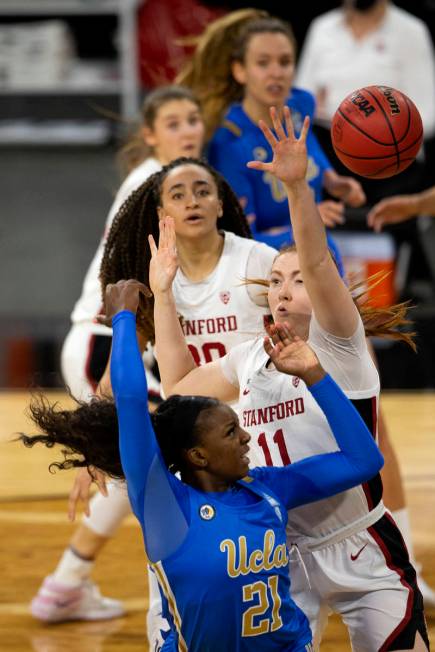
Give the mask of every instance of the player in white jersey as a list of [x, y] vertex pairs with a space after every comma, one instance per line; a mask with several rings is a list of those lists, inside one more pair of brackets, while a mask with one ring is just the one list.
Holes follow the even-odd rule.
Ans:
[[63, 377], [73, 396], [87, 401], [95, 392], [108, 360], [111, 342], [111, 329], [97, 322], [95, 317], [101, 312], [102, 304], [99, 274], [106, 239], [116, 214], [128, 197], [154, 173], [172, 160], [180, 156], [199, 156], [203, 145], [204, 127], [198, 102], [188, 89], [178, 86], [165, 86], [147, 95], [142, 109], [143, 119], [141, 127], [128, 142], [121, 152], [125, 161], [124, 166], [129, 173], [118, 190], [107, 217], [102, 238], [84, 279], [81, 295], [75, 305], [71, 315], [72, 326], [63, 345], [61, 359]]
[[[111, 343], [111, 329], [97, 322], [96, 318], [102, 307], [99, 273], [106, 239], [114, 218], [129, 195], [165, 164], [182, 155], [200, 156], [203, 143], [204, 127], [198, 102], [189, 89], [178, 86], [164, 86], [148, 94], [143, 104], [141, 125], [128, 141], [119, 155], [128, 174], [118, 191], [107, 218], [103, 236], [85, 278], [81, 295], [71, 315], [72, 326], [65, 340], [62, 352], [62, 370], [65, 382], [74, 396], [87, 401], [94, 393], [109, 359]], [[89, 578], [97, 554], [129, 510], [124, 493], [109, 488], [110, 498], [106, 499], [98, 492], [92, 500], [92, 518], [85, 518], [74, 534], [55, 571], [44, 582], [31, 606], [32, 614], [39, 619], [52, 622], [63, 620], [113, 618], [123, 614], [124, 608], [120, 602], [102, 597]], [[90, 480], [88, 473], [84, 470], [78, 474], [73, 493], [77, 496], [87, 496]], [[149, 385], [156, 393], [160, 386], [147, 371]]]
[[[251, 167], [276, 175], [287, 187], [297, 251], [289, 250], [280, 253], [274, 263], [268, 283], [268, 299], [274, 323], [264, 341], [256, 339], [238, 346], [219, 361], [196, 367], [186, 347], [176, 316], [170, 284], [178, 266], [171, 219], [164, 220], [159, 248], [153, 247], [150, 280], [155, 302], [156, 351], [165, 393], [212, 395], [226, 401], [239, 399], [240, 424], [251, 434], [252, 463], [283, 465], [310, 455], [335, 450], [328, 425], [312, 403], [301, 379], [280, 374], [285, 370], [286, 346], [290, 343], [286, 323], [311, 344], [327, 370], [354, 402], [375, 436], [379, 379], [365, 344], [365, 334], [391, 334], [390, 326], [401, 322], [404, 310], [392, 308], [390, 325], [383, 321], [380, 314], [365, 312], [364, 319], [375, 327], [364, 329], [359, 313], [328, 252], [322, 223], [305, 180], [307, 119], [299, 139], [294, 138], [289, 111], [284, 111], [287, 136], [273, 109], [271, 115], [276, 135], [262, 122], [261, 127], [274, 152], [272, 163], [252, 162]], [[415, 574], [398, 528], [383, 506], [381, 479], [377, 476], [367, 484], [305, 508], [299, 508], [289, 513], [288, 544], [296, 544], [303, 562], [292, 569], [294, 599], [309, 617], [316, 646], [319, 642], [329, 610], [340, 613], [349, 631], [353, 649], [359, 652], [382, 650], [428, 650], [422, 600]]]

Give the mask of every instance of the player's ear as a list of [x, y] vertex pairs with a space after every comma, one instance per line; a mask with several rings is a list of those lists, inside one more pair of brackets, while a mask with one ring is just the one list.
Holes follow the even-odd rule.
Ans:
[[188, 449], [184, 452], [185, 456], [189, 464], [197, 469], [205, 469], [208, 465], [208, 460], [205, 454], [204, 449], [199, 446]]
[[222, 200], [219, 200], [218, 206], [218, 210], [217, 215], [218, 219], [223, 217], [223, 204]]
[[144, 126], [141, 130], [143, 139], [146, 145], [150, 147], [155, 147], [156, 143], [156, 138], [154, 133], [153, 130], [148, 127]]
[[242, 62], [238, 61], [232, 61], [231, 67], [232, 75], [236, 82], [242, 85], [246, 85], [246, 71], [245, 67]]

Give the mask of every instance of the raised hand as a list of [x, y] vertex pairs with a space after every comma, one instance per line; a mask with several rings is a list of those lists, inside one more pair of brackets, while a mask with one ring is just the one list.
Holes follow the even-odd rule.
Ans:
[[171, 217], [165, 217], [159, 221], [159, 241], [158, 248], [152, 235], [148, 235], [148, 239], [151, 252], [151, 257], [149, 275], [150, 287], [154, 295], [158, 292], [167, 292], [171, 287], [178, 268], [178, 259], [176, 245], [176, 237], [175, 233], [174, 222]]
[[302, 339], [286, 324], [275, 323], [270, 327], [268, 332], [269, 336], [264, 338], [264, 348], [275, 366], [280, 372], [299, 377], [308, 385], [314, 384], [323, 378], [325, 374], [316, 355], [309, 345]]
[[141, 293], [145, 297], [150, 297], [152, 292], [142, 283], [133, 279], [128, 280], [121, 280], [114, 284], [107, 284], [105, 291], [105, 297], [104, 304], [105, 314], [97, 317], [98, 322], [111, 327], [112, 319], [119, 311], [127, 310], [136, 313], [138, 306]]
[[246, 164], [250, 168], [260, 170], [271, 173], [287, 186], [291, 185], [305, 179], [307, 168], [306, 140], [309, 127], [309, 117], [305, 117], [302, 129], [299, 138], [295, 137], [289, 108], [285, 106], [283, 111], [285, 130], [280, 120], [275, 107], [269, 108], [275, 135], [264, 121], [259, 120], [259, 126], [273, 151], [273, 160], [268, 163], [260, 161], [252, 161]]

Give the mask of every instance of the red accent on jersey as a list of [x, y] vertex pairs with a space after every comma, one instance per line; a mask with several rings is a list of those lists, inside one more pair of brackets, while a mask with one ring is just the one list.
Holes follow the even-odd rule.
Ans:
[[[406, 581], [404, 569], [397, 566], [394, 562], [390, 551], [386, 543], [376, 528], [377, 523], [367, 529], [370, 534], [375, 540], [379, 546], [385, 558], [387, 566], [398, 574], [400, 578], [400, 581], [409, 591], [405, 615], [400, 623], [385, 641], [383, 645], [379, 648], [379, 652], [385, 652], [390, 649], [391, 644], [408, 625], [412, 615], [412, 610], [414, 598], [414, 591], [411, 585]], [[384, 516], [388, 520], [397, 528], [397, 527], [392, 517], [387, 512]]]

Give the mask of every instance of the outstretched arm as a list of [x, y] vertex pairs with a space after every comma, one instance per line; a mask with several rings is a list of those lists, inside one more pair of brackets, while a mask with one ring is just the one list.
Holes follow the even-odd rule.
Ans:
[[279, 371], [301, 377], [325, 415], [340, 450], [336, 452], [312, 456], [283, 468], [263, 468], [255, 469], [252, 474], [269, 486], [289, 509], [334, 495], [370, 479], [379, 471], [383, 464], [383, 458], [372, 435], [357, 411], [332, 378], [323, 371], [314, 353], [307, 343], [292, 335], [290, 330], [279, 324], [274, 332], [274, 342], [265, 341], [265, 347]]
[[276, 109], [270, 108], [275, 134], [269, 128], [265, 123], [260, 121], [259, 125], [273, 150], [273, 160], [269, 163], [254, 161], [248, 163], [249, 167], [270, 172], [283, 182], [287, 191], [294, 237], [298, 253], [301, 271], [317, 320], [326, 331], [338, 337], [351, 337], [356, 331], [359, 315], [348, 289], [341, 278], [328, 249], [325, 229], [306, 179], [307, 160], [306, 141], [309, 125], [309, 119], [305, 118], [300, 137], [296, 140], [294, 133], [289, 109], [284, 107], [284, 118], [287, 135], [277, 115]]
[[197, 367], [189, 350], [179, 321], [172, 289], [172, 283], [178, 266], [174, 225], [172, 218], [167, 217], [160, 221], [160, 235], [158, 248], [150, 235], [149, 240], [152, 255], [149, 276], [151, 288], [154, 296], [154, 318], [156, 345], [156, 354], [163, 387], [166, 396], [175, 394], [212, 396], [224, 401], [235, 400], [238, 396], [238, 389], [228, 382], [221, 370], [219, 360]]
[[[148, 409], [146, 378], [136, 336], [136, 321], [135, 317], [140, 291], [145, 291], [144, 286], [136, 281], [120, 281], [115, 285], [109, 285], [106, 291], [106, 314], [113, 316], [113, 340], [111, 364], [111, 379], [118, 415], [121, 462], [126, 477], [129, 496], [134, 512], [142, 525], [147, 553], [152, 562], [161, 559], [175, 550], [183, 541], [188, 529], [188, 503], [184, 486], [169, 473], [161, 456], [152, 425]], [[163, 510], [167, 518], [160, 518]]]

